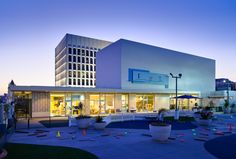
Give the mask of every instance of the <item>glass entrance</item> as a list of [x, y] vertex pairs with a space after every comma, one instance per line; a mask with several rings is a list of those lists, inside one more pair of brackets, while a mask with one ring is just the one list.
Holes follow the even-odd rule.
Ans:
[[136, 95], [136, 108], [137, 110], [135, 111], [140, 112], [153, 112], [154, 108], [153, 104], [154, 98], [154, 96], [152, 95]]
[[64, 116], [66, 115], [65, 102], [65, 96], [62, 94], [51, 94], [50, 98], [51, 98], [50, 112], [51, 116]]

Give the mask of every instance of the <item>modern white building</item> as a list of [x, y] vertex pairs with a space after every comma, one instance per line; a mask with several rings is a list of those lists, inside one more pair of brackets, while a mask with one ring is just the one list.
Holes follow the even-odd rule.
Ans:
[[96, 87], [96, 55], [99, 50], [109, 45], [111, 42], [81, 36], [69, 34], [66, 34], [64, 37], [55, 49], [55, 86], [62, 86], [85, 87]]
[[[215, 91], [215, 60], [179, 52], [154, 46], [121, 39], [103, 48], [97, 55], [96, 88], [88, 88], [74, 87], [76, 84], [69, 85], [67, 78], [73, 80], [78, 80], [77, 74], [74, 79], [74, 77], [67, 76], [70, 69], [66, 70], [66, 78], [61, 79], [57, 85], [64, 80], [66, 84], [62, 86], [21, 86], [11, 85], [9, 89], [12, 95], [12, 99], [16, 101], [22, 101], [26, 100], [29, 103], [28, 108], [29, 115], [34, 117], [47, 116], [65, 116], [71, 114], [79, 114], [77, 107], [82, 102], [84, 106], [84, 113], [92, 115], [117, 113], [124, 112], [140, 112], [145, 113], [158, 111], [161, 108], [173, 109], [175, 105], [175, 80], [171, 78], [170, 73], [176, 75], [182, 72], [182, 78], [178, 80], [178, 95], [189, 94], [200, 97], [210, 92]], [[179, 109], [188, 109], [192, 107], [198, 102], [198, 106], [202, 104], [199, 100], [193, 99], [188, 100], [178, 100]], [[72, 54], [68, 53], [65, 58], [68, 64], [74, 64], [74, 62], [67, 61], [69, 55], [73, 56], [73, 45], [71, 45]], [[80, 57], [77, 50], [76, 57]]]

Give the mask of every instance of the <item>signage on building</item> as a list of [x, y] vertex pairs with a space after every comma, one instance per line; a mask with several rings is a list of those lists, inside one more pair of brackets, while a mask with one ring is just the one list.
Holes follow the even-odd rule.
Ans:
[[166, 88], [168, 88], [169, 80], [169, 76], [165, 74], [155, 73], [153, 73], [147, 70], [137, 69], [135, 69], [129, 68], [128, 73], [128, 78], [129, 78], [128, 80], [133, 83], [151, 84], [160, 85], [165, 85]]

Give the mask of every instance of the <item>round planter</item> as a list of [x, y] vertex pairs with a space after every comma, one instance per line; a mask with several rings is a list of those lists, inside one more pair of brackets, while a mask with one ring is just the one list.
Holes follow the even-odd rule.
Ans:
[[212, 119], [199, 119], [198, 121], [199, 125], [204, 126], [210, 126], [212, 122]]
[[94, 128], [97, 130], [101, 130], [105, 129], [106, 126], [106, 122], [103, 122], [99, 123], [94, 123]]
[[90, 118], [80, 118], [82, 119], [77, 119], [77, 124], [78, 128], [83, 129], [85, 129], [89, 127], [91, 120]]
[[171, 125], [163, 126], [154, 126], [150, 124], [149, 125], [149, 129], [152, 136], [153, 140], [160, 141], [164, 141], [168, 140], [169, 136], [170, 138], [171, 129]]

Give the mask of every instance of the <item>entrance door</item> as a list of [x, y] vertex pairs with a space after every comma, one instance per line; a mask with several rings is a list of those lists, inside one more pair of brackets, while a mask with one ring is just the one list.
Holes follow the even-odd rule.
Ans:
[[50, 96], [51, 100], [50, 111], [51, 116], [65, 116], [66, 114], [65, 103], [65, 99], [64, 95], [56, 94], [51, 94], [51, 98]]

